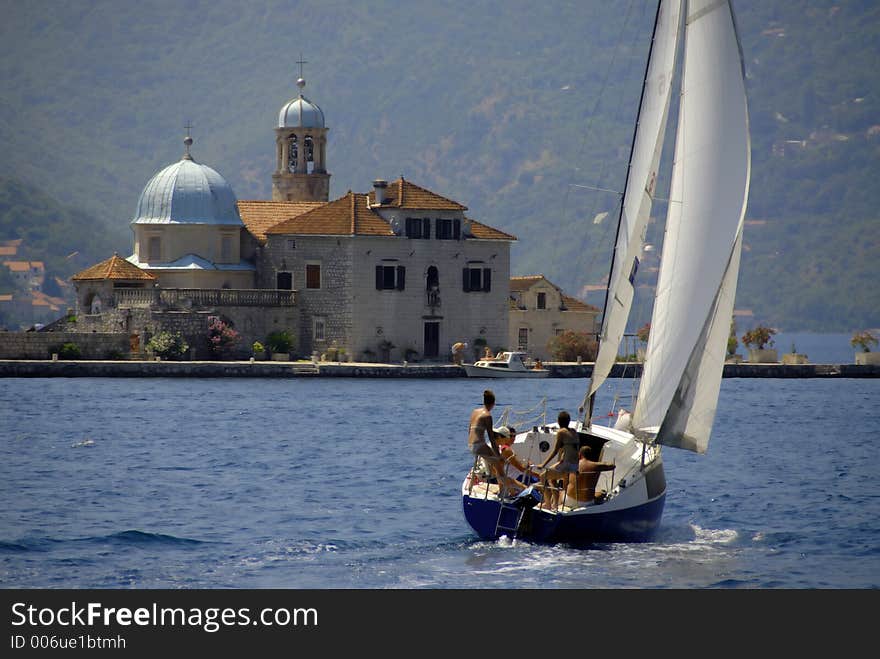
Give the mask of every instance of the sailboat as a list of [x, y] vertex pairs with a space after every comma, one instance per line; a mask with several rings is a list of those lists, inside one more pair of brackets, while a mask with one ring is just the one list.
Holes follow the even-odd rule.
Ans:
[[[461, 485], [465, 520], [483, 540], [506, 536], [542, 542], [644, 542], [656, 538], [665, 504], [666, 483], [661, 446], [706, 453], [718, 399], [739, 268], [750, 175], [750, 142], [743, 59], [730, 0], [659, 0], [624, 189], [604, 311], [599, 349], [583, 404], [578, 409], [584, 416], [572, 424], [581, 445], [590, 447], [592, 459], [615, 463], [615, 469], [601, 473], [595, 490], [603, 494], [587, 502], [567, 498], [564, 489], [556, 509], [550, 509], [532, 487], [514, 495], [477, 459]], [[610, 375], [631, 310], [636, 276], [655, 190], [679, 50], [682, 58], [674, 152], [662, 255], [643, 370], [634, 408], [611, 427], [592, 422], [595, 396]], [[547, 423], [517, 430], [510, 447], [522, 463], [541, 464], [553, 449], [558, 425]]]

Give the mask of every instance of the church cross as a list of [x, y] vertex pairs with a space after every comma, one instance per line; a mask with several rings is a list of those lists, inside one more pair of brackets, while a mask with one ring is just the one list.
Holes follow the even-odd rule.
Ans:
[[303, 78], [303, 65], [308, 63], [308, 62], [302, 59], [302, 54], [300, 54], [300, 59], [296, 61], [296, 64], [298, 64], [300, 68], [300, 78]]

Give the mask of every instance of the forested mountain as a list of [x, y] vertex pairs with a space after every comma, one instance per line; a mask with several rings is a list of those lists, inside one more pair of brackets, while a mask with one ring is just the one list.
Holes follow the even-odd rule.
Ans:
[[[78, 227], [58, 230], [47, 221], [46, 262], [77, 251], [99, 258], [130, 251], [129, 222], [142, 187], [157, 170], [181, 157], [185, 123], [193, 122], [194, 157], [220, 171], [242, 199], [269, 198], [277, 111], [296, 94], [297, 60], [304, 59], [305, 94], [323, 108], [329, 128], [328, 162], [332, 197], [369, 189], [372, 180], [400, 175], [469, 206], [471, 217], [517, 235], [511, 274], [543, 273], [572, 294], [580, 295], [607, 275], [618, 197], [591, 188], [621, 189], [654, 13], [652, 2], [484, 0], [429, 2], [324, 0], [233, 2], [3, 0], [0, 30], [0, 175], [17, 181], [6, 194], [25, 200], [41, 193], [60, 205]], [[880, 171], [880, 8], [873, 0], [734, 0], [747, 73], [753, 145], [752, 185], [737, 306], [784, 330], [846, 330], [880, 326], [879, 242], [880, 188], [873, 180]], [[35, 216], [0, 208], [0, 241], [20, 237]], [[662, 206], [648, 238], [659, 247], [662, 240]], [[648, 302], [640, 300], [634, 323], [645, 322]]]

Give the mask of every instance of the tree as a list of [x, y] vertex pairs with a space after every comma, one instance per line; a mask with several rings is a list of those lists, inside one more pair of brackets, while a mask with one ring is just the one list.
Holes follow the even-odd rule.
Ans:
[[743, 344], [751, 348], [760, 350], [773, 345], [774, 341], [772, 337], [776, 334], [776, 330], [763, 325], [759, 325], [743, 334], [742, 338]]
[[585, 332], [576, 332], [572, 330], [567, 330], [552, 338], [546, 345], [555, 361], [576, 361], [578, 357], [588, 361], [594, 360], [598, 349], [597, 340]]

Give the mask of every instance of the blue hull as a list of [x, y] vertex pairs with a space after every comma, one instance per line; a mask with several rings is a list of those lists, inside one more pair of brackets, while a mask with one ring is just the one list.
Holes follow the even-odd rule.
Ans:
[[[591, 513], [574, 513], [554, 514], [534, 508], [525, 512], [524, 520], [517, 537], [536, 542], [551, 543], [587, 544], [597, 542], [649, 542], [655, 537], [660, 525], [665, 499], [665, 491], [661, 495], [641, 505], [615, 511], [599, 512], [600, 506], [591, 507]], [[495, 540], [506, 532], [496, 533], [499, 518], [500, 504], [497, 500], [470, 497], [464, 494], [462, 503], [465, 518], [480, 537], [487, 540]], [[515, 511], [505, 509], [502, 524], [515, 527]]]

